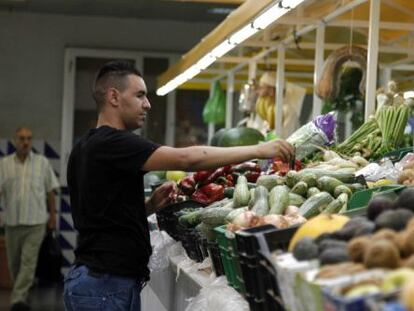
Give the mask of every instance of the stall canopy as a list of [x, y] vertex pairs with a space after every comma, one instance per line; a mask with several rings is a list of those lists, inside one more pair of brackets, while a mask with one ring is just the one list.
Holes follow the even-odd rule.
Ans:
[[[324, 42], [324, 59], [332, 51], [346, 45], [357, 45], [365, 47], [368, 45], [370, 13], [370, 0], [305, 0], [300, 5], [283, 16], [266, 28], [236, 46], [224, 56], [216, 59], [212, 64], [184, 83], [178, 88], [208, 89], [213, 81], [227, 77], [228, 72], [234, 72], [235, 89], [248, 80], [248, 66], [253, 59], [257, 64], [256, 75], [266, 70], [276, 70], [277, 56], [277, 46], [284, 42], [286, 52], [284, 65], [286, 80], [305, 86], [309, 92], [313, 91], [314, 81], [316, 34], [317, 25], [325, 25]], [[413, 88], [414, 75], [414, 0], [372, 0], [380, 9], [378, 61], [379, 67], [399, 82], [402, 89]], [[275, 3], [283, 6], [285, 1], [259, 0], [248, 0], [231, 13], [224, 21], [164, 73], [158, 78], [158, 87], [161, 87], [193, 65], [224, 40], [247, 24], [267, 7]]]

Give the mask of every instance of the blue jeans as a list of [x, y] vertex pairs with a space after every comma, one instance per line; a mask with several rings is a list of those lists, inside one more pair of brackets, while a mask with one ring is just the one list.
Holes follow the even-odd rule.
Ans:
[[80, 266], [72, 266], [65, 278], [64, 285], [64, 302], [66, 311], [90, 311], [94, 310], [107, 311], [117, 310], [130, 311], [140, 311], [140, 293], [143, 286], [143, 282], [133, 278], [117, 276], [110, 274], [93, 274], [86, 266], [82, 265]]

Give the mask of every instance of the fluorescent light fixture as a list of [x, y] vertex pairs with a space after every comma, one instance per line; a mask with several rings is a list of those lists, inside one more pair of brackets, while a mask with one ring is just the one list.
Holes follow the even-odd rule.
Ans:
[[226, 54], [228, 52], [235, 47], [235, 46], [228, 41], [228, 39], [227, 39], [224, 41], [216, 47], [211, 51], [212, 56], [216, 58], [219, 58]]
[[259, 29], [253, 28], [251, 23], [250, 23], [245, 26], [232, 35], [230, 36], [229, 41], [232, 44], [237, 45], [241, 43], [259, 31]]
[[263, 12], [258, 17], [253, 20], [252, 24], [254, 28], [260, 29], [264, 29], [285, 14], [296, 7], [300, 4], [306, 0], [281, 0], [270, 7]]
[[208, 53], [197, 62], [197, 67], [201, 70], [203, 70], [210, 66], [216, 59], [211, 53]]
[[[179, 75], [161, 87], [156, 91], [157, 95], [162, 96], [170, 92], [182, 84], [191, 79], [203, 70], [210, 66], [216, 59], [221, 57], [230, 51], [237, 45], [241, 43], [256, 33], [260, 30], [264, 29], [288, 12], [295, 8], [306, 0], [279, 0], [261, 13], [260, 15], [226, 39], [204, 56], [195, 64]], [[414, 92], [410, 96], [411, 98], [414, 94]]]

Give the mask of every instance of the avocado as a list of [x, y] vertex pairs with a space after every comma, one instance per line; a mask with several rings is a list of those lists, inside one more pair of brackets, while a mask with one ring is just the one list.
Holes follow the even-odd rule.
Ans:
[[323, 251], [319, 256], [319, 258], [321, 265], [332, 264], [334, 264], [349, 261], [350, 259], [348, 255], [347, 250], [346, 248], [334, 247], [336, 248], [328, 248]]
[[297, 242], [293, 250], [293, 255], [296, 259], [300, 261], [305, 260], [309, 260], [318, 258], [318, 253], [319, 253], [317, 244], [315, 243], [313, 238], [308, 237], [304, 237]]
[[411, 210], [399, 208], [395, 210], [389, 210], [385, 211], [378, 216], [375, 221], [376, 227], [378, 229], [387, 228], [392, 229], [396, 231], [404, 230], [409, 220], [414, 216], [414, 214]]
[[346, 248], [347, 246], [347, 242], [339, 240], [331, 239], [326, 239], [319, 243], [319, 252], [321, 253], [325, 251], [326, 249], [337, 248]]
[[368, 221], [368, 220], [365, 222], [363, 222], [355, 229], [353, 237], [357, 237], [371, 234], [373, 233], [376, 227], [374, 222]]
[[408, 209], [414, 212], [414, 188], [405, 188], [400, 194], [398, 198], [395, 203], [395, 208], [403, 208]]
[[367, 209], [367, 216], [369, 220], [373, 221], [384, 211], [393, 209], [393, 200], [392, 202], [389, 198], [382, 196], [375, 196], [369, 203]]

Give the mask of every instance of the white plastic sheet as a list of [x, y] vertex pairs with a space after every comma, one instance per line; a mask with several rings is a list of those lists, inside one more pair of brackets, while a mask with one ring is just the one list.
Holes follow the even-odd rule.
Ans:
[[214, 310], [225, 311], [249, 311], [249, 306], [245, 299], [235, 290], [231, 287], [227, 285], [227, 281], [225, 277], [219, 277], [209, 285], [201, 289], [200, 294], [193, 298], [188, 306], [184, 311], [210, 311]]

